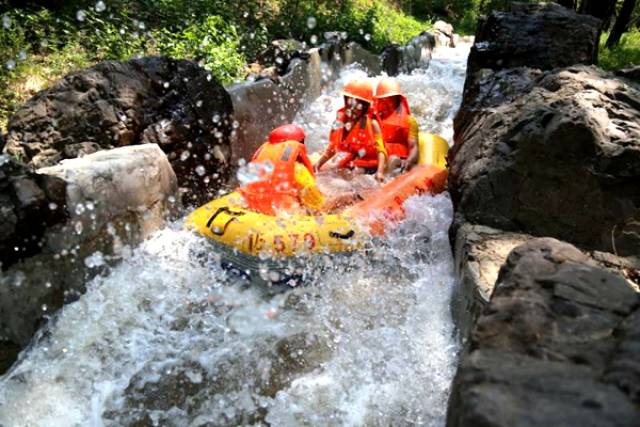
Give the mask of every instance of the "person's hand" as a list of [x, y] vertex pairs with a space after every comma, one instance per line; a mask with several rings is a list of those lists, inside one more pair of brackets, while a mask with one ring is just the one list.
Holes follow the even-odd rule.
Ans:
[[375, 177], [375, 179], [379, 182], [383, 182], [385, 178], [383, 173], [381, 172], [376, 172]]

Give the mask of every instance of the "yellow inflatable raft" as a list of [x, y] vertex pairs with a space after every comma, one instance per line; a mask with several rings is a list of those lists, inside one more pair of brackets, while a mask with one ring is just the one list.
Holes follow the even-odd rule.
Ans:
[[242, 269], [253, 269], [266, 260], [284, 260], [303, 255], [317, 253], [343, 253], [360, 249], [371, 236], [383, 234], [387, 221], [400, 221], [404, 216], [403, 203], [410, 196], [426, 192], [437, 193], [444, 190], [447, 176], [446, 164], [447, 142], [440, 136], [421, 133], [419, 141], [420, 154], [419, 164], [410, 171], [393, 179], [364, 200], [345, 209], [341, 212], [316, 216], [296, 214], [292, 215], [269, 216], [242, 208], [242, 197], [237, 191], [211, 201], [192, 212], [186, 220], [186, 226], [218, 244], [223, 251], [223, 258]]

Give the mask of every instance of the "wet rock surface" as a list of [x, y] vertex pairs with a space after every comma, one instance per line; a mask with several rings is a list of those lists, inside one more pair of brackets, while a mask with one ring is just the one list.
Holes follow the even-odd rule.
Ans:
[[25, 166], [4, 155], [0, 155], [0, 269], [5, 270], [19, 260], [39, 253], [42, 249], [42, 242], [47, 228], [62, 222], [66, 219], [65, 182], [57, 177], [33, 173]]
[[[638, 335], [640, 244], [638, 229], [640, 213], [640, 133], [640, 89], [629, 79], [619, 78], [592, 65], [596, 59], [599, 21], [550, 4], [530, 5], [514, 4], [508, 12], [494, 13], [481, 23], [469, 60], [462, 104], [454, 123], [454, 146], [450, 153], [449, 188], [456, 212], [450, 235], [454, 248], [458, 284], [451, 309], [464, 346], [449, 403], [447, 426], [636, 426], [640, 417], [638, 402]], [[572, 242], [590, 254], [558, 240], [534, 236], [550, 236]]]
[[[87, 281], [124, 257], [130, 256], [131, 248], [163, 225], [165, 220], [179, 205], [177, 180], [166, 157], [156, 145], [147, 144], [99, 152], [82, 158], [65, 160], [60, 165], [41, 169], [38, 174], [31, 173], [11, 162], [5, 163], [14, 169], [7, 181], [19, 189], [18, 195], [8, 193], [16, 200], [23, 200], [23, 206], [18, 203], [15, 216], [19, 221], [11, 241], [2, 240], [2, 248], [19, 237], [32, 246], [23, 245], [32, 251], [19, 261], [5, 267], [0, 280], [0, 372], [4, 372], [15, 359], [18, 351], [27, 345], [38, 328], [64, 304], [76, 300], [85, 290]], [[55, 223], [43, 235], [44, 220]], [[43, 182], [48, 183], [41, 189], [36, 185]], [[8, 211], [3, 204], [3, 216]], [[5, 224], [11, 224], [9, 216]]]
[[545, 70], [577, 64], [596, 64], [598, 43], [600, 32], [600, 20], [588, 15], [581, 15], [554, 3], [530, 4], [513, 2], [507, 12], [494, 12], [479, 22], [476, 34], [475, 43], [470, 52], [467, 73], [471, 76], [484, 67], [495, 71], [523, 66]]
[[453, 386], [449, 407], [448, 426], [492, 425], [497, 426], [521, 425], [536, 426], [546, 425], [565, 426], [581, 425], [596, 426], [635, 426], [639, 418], [637, 381], [638, 375], [638, 314], [640, 310], [640, 296], [623, 277], [601, 268], [589, 257], [571, 245], [549, 238], [530, 240], [513, 250], [501, 270], [491, 300], [472, 330], [467, 354], [463, 355]]
[[464, 103], [456, 119], [455, 145], [452, 151], [449, 187], [458, 213], [468, 221], [507, 230], [519, 230], [535, 235], [556, 237], [589, 248], [629, 255], [640, 253], [640, 188], [637, 184], [640, 180], [640, 89], [594, 67], [576, 66], [547, 72], [522, 68], [477, 74], [472, 85], [467, 87]]
[[93, 67], [70, 74], [30, 100], [9, 121], [5, 152], [25, 161], [35, 168], [53, 165], [66, 158], [73, 158], [103, 149], [136, 144], [157, 143], [167, 155], [182, 187], [188, 190], [189, 201], [205, 201], [212, 197], [211, 188], [213, 183], [227, 179], [230, 154], [229, 141], [232, 125], [230, 117], [232, 110], [230, 97], [223, 87], [203, 69], [193, 62], [175, 60], [163, 57], [149, 57], [122, 62], [104, 62]]

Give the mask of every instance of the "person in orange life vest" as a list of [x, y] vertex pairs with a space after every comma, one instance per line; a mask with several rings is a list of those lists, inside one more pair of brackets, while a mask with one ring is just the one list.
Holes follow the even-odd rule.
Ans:
[[411, 112], [406, 98], [402, 93], [400, 86], [397, 80], [393, 78], [382, 78], [376, 88], [374, 107], [389, 158], [389, 169], [395, 169], [398, 165], [403, 170], [407, 170], [417, 163], [419, 154], [418, 145], [418, 138], [419, 132], [417, 122]]
[[304, 143], [305, 135], [304, 131], [299, 125], [289, 124], [276, 128], [269, 134], [268, 141], [258, 148], [251, 160], [252, 165], [259, 164], [263, 166], [260, 173], [261, 178], [238, 189], [247, 203], [249, 209], [269, 215], [275, 215], [278, 210], [293, 212], [300, 211], [303, 207], [308, 207], [314, 210], [320, 210], [325, 203], [324, 197], [316, 185], [313, 167], [307, 155]]
[[374, 117], [372, 105], [373, 101], [373, 88], [369, 79], [358, 79], [348, 82], [343, 89], [343, 93], [345, 100], [345, 106], [337, 112], [337, 116], [331, 131], [329, 145], [321, 157], [314, 166], [315, 170], [319, 171], [322, 166], [339, 152], [345, 153], [345, 157], [337, 163], [339, 168], [362, 169], [366, 172], [373, 173], [378, 181], [383, 181], [387, 158], [387, 153], [383, 143], [380, 127]]

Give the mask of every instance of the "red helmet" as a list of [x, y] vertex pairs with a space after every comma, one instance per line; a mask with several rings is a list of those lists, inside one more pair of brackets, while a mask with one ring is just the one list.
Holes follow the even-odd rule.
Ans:
[[344, 87], [342, 93], [345, 97], [346, 96], [354, 98], [359, 99], [368, 103], [373, 103], [373, 86], [369, 78], [362, 78], [349, 81]]
[[304, 144], [305, 137], [305, 133], [302, 127], [298, 125], [294, 124], [288, 124], [286, 125], [280, 126], [271, 131], [268, 138], [269, 142], [274, 144], [286, 141], [296, 141]]

